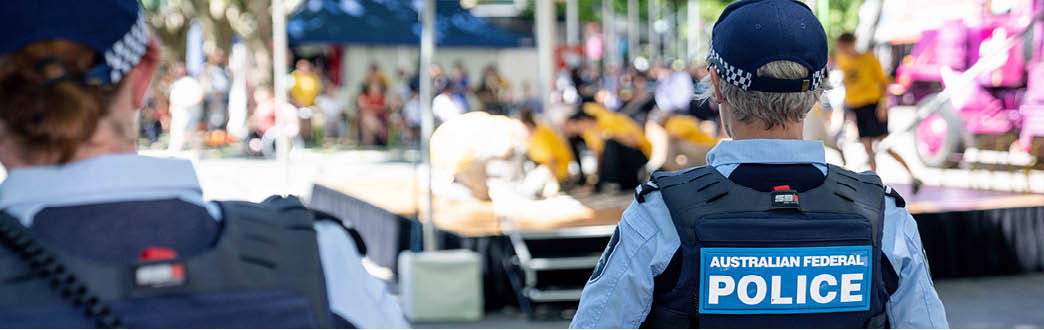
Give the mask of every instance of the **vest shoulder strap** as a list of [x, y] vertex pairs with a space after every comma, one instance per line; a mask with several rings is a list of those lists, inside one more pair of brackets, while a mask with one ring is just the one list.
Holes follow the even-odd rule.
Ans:
[[[243, 275], [242, 280], [289, 288], [307, 297], [311, 302], [320, 328], [329, 328], [331, 319], [325, 281], [314, 228], [315, 214], [294, 197], [273, 196], [259, 204], [244, 202], [219, 202], [226, 222], [224, 241], [214, 250], [220, 250], [216, 258], [200, 258], [190, 261], [189, 268], [209, 269], [226, 267], [230, 264], [237, 265], [236, 269], [224, 268], [226, 272]], [[231, 262], [227, 259], [233, 259], [239, 262]], [[195, 261], [200, 264], [191, 265]]]
[[636, 192], [635, 199], [640, 203], [645, 203], [645, 195], [654, 191], [690, 182], [704, 177], [711, 174], [708, 166], [704, 166], [672, 172], [658, 171], [653, 173], [649, 182], [642, 184]]
[[906, 203], [903, 197], [892, 187], [886, 184], [885, 189], [885, 194], [890, 197], [891, 197], [895, 200], [896, 206], [901, 207], [905, 207]]
[[[836, 165], [829, 165], [827, 177], [824, 185], [828, 183], [833, 185], [834, 194], [856, 205], [855, 211], [870, 220], [872, 228], [874, 244], [879, 247], [882, 239], [885, 207], [884, 198], [889, 192], [895, 190], [883, 184], [879, 176], [871, 172], [857, 173]], [[901, 196], [896, 199], [898, 205], [901, 201]], [[898, 192], [893, 195], [899, 196]]]
[[[712, 167], [706, 166], [678, 172], [668, 173], [654, 173], [650, 191], [656, 190], [660, 191], [678, 230], [690, 229], [694, 222], [707, 215], [728, 213], [769, 211], [778, 207], [773, 202], [773, 194], [759, 191], [734, 183]], [[885, 189], [878, 176], [871, 173], [859, 174], [834, 165], [828, 165], [827, 176], [821, 186], [797, 194], [800, 198], [797, 208], [801, 211], [814, 212], [857, 213], [870, 220], [874, 231], [875, 241], [879, 243], [882, 224]], [[647, 192], [644, 186], [637, 194], [642, 195]]]
[[365, 256], [368, 250], [362, 235], [352, 226], [347, 222], [327, 212], [313, 209], [309, 209], [316, 221], [322, 221], [337, 224], [347, 232], [349, 237], [354, 243], [360, 255]]

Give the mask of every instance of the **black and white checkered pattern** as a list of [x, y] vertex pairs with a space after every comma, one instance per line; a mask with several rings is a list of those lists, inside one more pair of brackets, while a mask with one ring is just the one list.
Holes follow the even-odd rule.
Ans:
[[[751, 72], [747, 72], [729, 64], [717, 53], [712, 48], [707, 56], [718, 70], [718, 74], [727, 82], [738, 87], [747, 92], [753, 83], [755, 78]], [[808, 87], [810, 91], [818, 89], [823, 83], [826, 78], [827, 72], [827, 68], [823, 68], [813, 73], [811, 81]]]
[[109, 84], [116, 84], [138, 63], [145, 53], [149, 39], [146, 27], [144, 12], [139, 12], [137, 21], [128, 32], [109, 49], [104, 55], [105, 63], [110, 67], [109, 77], [110, 79]]
[[815, 90], [819, 88], [822, 84], [826, 77], [827, 73], [827, 69], [823, 68], [813, 73], [811, 85], [810, 90]]
[[719, 55], [712, 47], [709, 53], [708, 57], [715, 65], [718, 70], [718, 73], [725, 81], [746, 91], [751, 85], [753, 76], [751, 72], [746, 72], [727, 63]]

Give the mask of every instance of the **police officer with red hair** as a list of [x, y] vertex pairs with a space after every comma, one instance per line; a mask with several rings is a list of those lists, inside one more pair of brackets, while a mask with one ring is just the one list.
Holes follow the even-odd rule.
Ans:
[[406, 328], [401, 311], [380, 282], [369, 276], [361, 266], [362, 246], [339, 219], [307, 209], [295, 198], [272, 198], [264, 203], [206, 202], [190, 161], [137, 156], [136, 110], [142, 107], [161, 54], [157, 43], [149, 37], [143, 11], [136, 0], [0, 0], [0, 6], [0, 126], [0, 162], [10, 172], [0, 187], [0, 314], [0, 328], [340, 328], [355, 327]]

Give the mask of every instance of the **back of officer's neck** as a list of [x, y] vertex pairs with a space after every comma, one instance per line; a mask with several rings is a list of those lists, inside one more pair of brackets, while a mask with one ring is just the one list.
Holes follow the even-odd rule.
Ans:
[[789, 123], [784, 126], [776, 125], [767, 129], [765, 124], [756, 120], [749, 123], [734, 123], [730, 130], [730, 134], [733, 140], [758, 139], [784, 139], [803, 140], [803, 123], [799, 122]]
[[[136, 138], [137, 131], [131, 122], [117, 120], [112, 116], [106, 116], [101, 119], [92, 137], [78, 146], [67, 163], [80, 161], [104, 155], [133, 153], [137, 153]], [[8, 171], [20, 168], [53, 165], [59, 165], [60, 154], [54, 153], [44, 153], [34, 150], [11, 138], [2, 138], [0, 142], [0, 162]]]

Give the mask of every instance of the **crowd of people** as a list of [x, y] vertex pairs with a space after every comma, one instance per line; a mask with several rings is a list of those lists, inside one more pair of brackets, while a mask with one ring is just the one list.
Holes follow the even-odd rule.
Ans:
[[[419, 96], [419, 77], [415, 69], [399, 68], [392, 77], [376, 63], [371, 64], [354, 91], [346, 85], [335, 83], [331, 72], [325, 71], [323, 58], [297, 58], [289, 76], [288, 103], [280, 107], [291, 118], [297, 119], [288, 130], [295, 138], [297, 144], [311, 146], [416, 147], [419, 141], [422, 117]], [[248, 153], [261, 154], [270, 150], [276, 134], [268, 130], [275, 126], [277, 113], [272, 89], [258, 85], [248, 92], [253, 96], [239, 101], [233, 91], [239, 77], [231, 73], [230, 60], [219, 49], [211, 54], [202, 69], [190, 72], [185, 63], [173, 63], [161, 68], [154, 88], [149, 92], [147, 104], [139, 119], [143, 144], [155, 148], [166, 148], [173, 152], [204, 147], [219, 147], [242, 141]], [[523, 106], [539, 110], [541, 105], [530, 82], [515, 85], [492, 64], [485, 67], [474, 83], [466, 67], [458, 59], [448, 72], [436, 63], [430, 69], [435, 95], [431, 108], [439, 124], [472, 110], [497, 114], [517, 113]], [[245, 86], [240, 93], [247, 93]]]
[[[437, 126], [471, 112], [508, 116], [538, 132], [538, 142], [554, 137], [564, 139], [570, 153], [568, 159], [551, 159], [544, 153], [529, 159], [550, 166], [558, 184], [592, 186], [594, 190], [627, 191], [636, 186], [653, 170], [675, 170], [702, 165], [707, 152], [725, 135], [712, 97], [693, 97], [705, 94], [709, 72], [706, 62], [667, 61], [638, 58], [624, 66], [591, 61], [560, 69], [554, 82], [550, 106], [544, 103], [531, 81], [516, 83], [491, 64], [473, 76], [459, 59], [447, 71], [436, 62], [429, 68], [434, 94], [430, 107]], [[216, 49], [202, 67], [190, 72], [184, 63], [171, 64], [158, 78], [140, 118], [141, 135], [147, 144], [162, 149], [161, 133], [169, 132], [165, 147], [172, 152], [207, 145], [217, 147], [241, 142], [247, 155], [273, 155], [275, 148], [277, 114], [282, 113], [293, 119], [286, 133], [294, 135], [294, 146], [387, 148], [392, 147], [416, 148], [419, 144], [422, 120], [418, 73], [402, 67], [389, 74], [376, 62], [369, 66], [352, 91], [324, 68], [324, 58], [296, 58], [289, 79], [288, 103], [277, 107], [271, 88], [255, 87], [250, 98], [236, 102], [233, 89], [246, 84], [234, 76], [235, 60]], [[872, 55], [854, 52], [853, 39], [848, 33], [837, 40], [836, 69], [845, 75], [846, 96], [842, 106], [853, 114], [863, 144], [873, 157], [873, 145], [888, 133], [881, 98], [886, 81]], [[837, 134], [824, 134], [832, 103], [823, 99], [806, 119], [806, 134], [837, 149]], [[548, 147], [531, 145], [526, 148], [542, 150]]]

